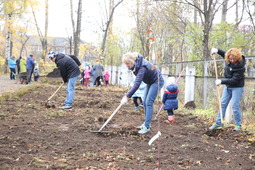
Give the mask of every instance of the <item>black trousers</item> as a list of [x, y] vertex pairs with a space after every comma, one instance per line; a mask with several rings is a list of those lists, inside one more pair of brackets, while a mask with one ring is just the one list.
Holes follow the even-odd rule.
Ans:
[[139, 106], [138, 101], [139, 100], [141, 105], [142, 103], [143, 105], [142, 98], [140, 97], [133, 97], [133, 101], [136, 107]]
[[168, 114], [168, 116], [170, 116], [174, 115], [173, 109], [169, 110], [167, 110]]
[[11, 80], [15, 80], [16, 73], [16, 69], [14, 68], [10, 68], [10, 78]]
[[98, 86], [101, 85], [101, 80], [100, 82], [101, 76], [98, 76], [95, 81], [94, 84], [94, 85]]

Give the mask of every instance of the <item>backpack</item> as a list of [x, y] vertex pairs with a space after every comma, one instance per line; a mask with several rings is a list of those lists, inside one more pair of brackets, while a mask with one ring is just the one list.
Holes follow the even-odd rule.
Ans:
[[78, 66], [81, 66], [81, 64], [78, 58], [74, 55], [69, 55], [76, 63]]

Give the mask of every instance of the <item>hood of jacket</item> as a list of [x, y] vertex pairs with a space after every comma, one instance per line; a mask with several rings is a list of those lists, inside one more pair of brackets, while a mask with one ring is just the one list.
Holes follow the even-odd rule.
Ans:
[[56, 56], [55, 64], [56, 63], [57, 64], [59, 60], [65, 57], [65, 54], [61, 53], [58, 53]]
[[239, 70], [245, 67], [246, 63], [245, 57], [243, 55], [242, 57], [242, 61], [235, 64], [229, 63], [228, 66], [232, 68], [233, 71]]
[[151, 70], [153, 65], [146, 60], [145, 60], [141, 54], [138, 54], [138, 57], [136, 61], [135, 60], [135, 64], [134, 67], [129, 70], [133, 70], [133, 72], [136, 76], [138, 72], [141, 67], [141, 66], [145, 66], [146, 67], [150, 70]]
[[172, 93], [178, 91], [178, 86], [174, 84], [171, 84], [167, 86], [166, 89], [167, 91]]

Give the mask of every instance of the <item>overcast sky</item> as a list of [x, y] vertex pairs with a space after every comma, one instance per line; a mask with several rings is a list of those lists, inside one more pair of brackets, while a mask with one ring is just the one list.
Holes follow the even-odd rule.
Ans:
[[[49, 0], [49, 21], [48, 36], [61, 37], [66, 37], [72, 35], [71, 23], [70, 14], [70, 0]], [[99, 2], [104, 2], [107, 0], [83, 0], [83, 12], [84, 10], [82, 21], [82, 26], [81, 39], [87, 42], [93, 42], [97, 41], [102, 42], [102, 31], [99, 25], [102, 21], [102, 15], [100, 12]], [[130, 17], [129, 10], [134, 8], [134, 0], [126, 0], [116, 8], [114, 15], [114, 28], [118, 27], [118, 30], [124, 33], [129, 31], [135, 24], [134, 19]], [[43, 32], [44, 26], [44, 1], [41, 1], [42, 5], [37, 11], [37, 19]], [[233, 22], [235, 17], [234, 8], [229, 11], [227, 19], [229, 22]], [[214, 22], [219, 22], [222, 16], [219, 11], [215, 18]], [[78, 3], [77, 0], [73, 0], [75, 5]], [[74, 9], [76, 10], [78, 6], [74, 5]], [[33, 33], [37, 35], [37, 32]]]
[[[70, 0], [49, 0], [49, 19], [48, 36], [63, 37], [71, 36], [72, 34], [71, 24], [70, 9]], [[81, 39], [87, 42], [93, 42], [96, 40], [101, 40], [100, 34], [102, 33], [100, 26], [102, 19], [102, 15], [99, 8], [98, 0], [83, 0], [83, 12], [84, 10], [82, 21], [82, 28]], [[121, 5], [116, 8], [114, 15], [115, 23], [123, 32], [128, 31], [133, 25], [129, 23], [133, 21], [129, 16], [127, 9], [127, 5], [124, 1]], [[36, 16], [41, 29], [45, 28], [44, 27], [44, 18], [45, 16], [44, 11], [44, 7], [40, 7], [37, 11]], [[74, 0], [75, 4], [77, 4], [77, 0]], [[74, 6], [75, 10], [77, 9], [77, 6]], [[128, 1], [132, 3], [132, 0]], [[100, 2], [104, 2], [103, 0]]]

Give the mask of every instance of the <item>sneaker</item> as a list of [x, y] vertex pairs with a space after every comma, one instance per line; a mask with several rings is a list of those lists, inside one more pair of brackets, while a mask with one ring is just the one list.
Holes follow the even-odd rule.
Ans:
[[144, 126], [143, 126], [141, 130], [138, 131], [139, 134], [145, 134], [149, 132], [150, 132], [150, 128], [148, 128]]
[[241, 125], [236, 125], [234, 129], [233, 130], [233, 131], [237, 131], [241, 130]]
[[63, 107], [59, 107], [59, 109], [65, 110], [69, 110], [72, 109], [72, 106], [61, 106]]
[[219, 129], [223, 128], [223, 124], [219, 124], [221, 125], [215, 123], [210, 127], [209, 128], [210, 130], [215, 129]]
[[144, 126], [144, 122], [142, 125], [135, 127], [138, 129], [142, 129]]
[[141, 108], [139, 106], [135, 106], [135, 110], [139, 110]]
[[[144, 122], [142, 125], [135, 127], [138, 129], [143, 129], [141, 128], [145, 127]], [[149, 127], [151, 130], [151, 125]]]

